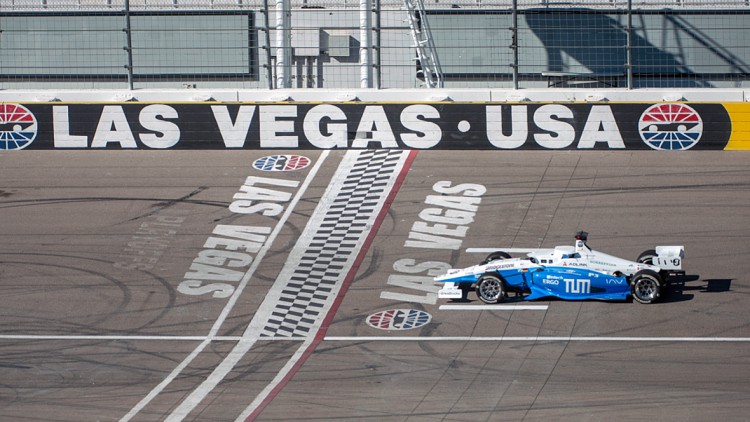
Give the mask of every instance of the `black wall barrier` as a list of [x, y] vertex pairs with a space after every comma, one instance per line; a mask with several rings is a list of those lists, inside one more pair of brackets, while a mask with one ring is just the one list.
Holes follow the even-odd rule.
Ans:
[[26, 104], [0, 104], [0, 149], [286, 149], [379, 148], [481, 150], [540, 150], [563, 149], [602, 150], [684, 150], [689, 149], [720, 150], [726, 147], [732, 132], [730, 115], [722, 104], [687, 103], [537, 103], [517, 104], [495, 103], [324, 103], [274, 103], [252, 104], [200, 103], [191, 104], [177, 103], [151, 104], [137, 103], [87, 104], [46, 103]]

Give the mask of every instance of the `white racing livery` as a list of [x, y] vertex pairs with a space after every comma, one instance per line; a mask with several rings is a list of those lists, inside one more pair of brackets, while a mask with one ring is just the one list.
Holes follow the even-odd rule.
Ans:
[[[681, 266], [685, 255], [683, 246], [661, 246], [645, 251], [634, 261], [619, 258], [591, 249], [587, 244], [587, 232], [578, 232], [574, 246], [558, 246], [552, 249], [530, 248], [512, 248], [502, 249], [470, 248], [467, 252], [491, 252], [482, 263], [463, 269], [452, 269], [434, 280], [446, 284], [438, 293], [438, 298], [464, 299], [473, 286], [480, 300], [486, 303], [496, 303], [502, 301], [511, 291], [524, 296], [524, 300], [532, 300], [544, 297], [555, 297], [568, 300], [596, 299], [601, 300], [625, 300], [630, 295], [639, 303], [652, 303], [660, 300], [671, 277], [685, 274]], [[514, 258], [509, 254], [527, 254], [522, 258]]]

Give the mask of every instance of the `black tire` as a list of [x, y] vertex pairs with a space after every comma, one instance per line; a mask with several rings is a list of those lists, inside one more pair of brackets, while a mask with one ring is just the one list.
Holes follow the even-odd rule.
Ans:
[[650, 249], [645, 251], [641, 253], [637, 259], [637, 262], [649, 265], [653, 265], [654, 261], [654, 259], [656, 256], [656, 252], [654, 249]]
[[634, 300], [643, 304], [650, 304], [661, 300], [663, 292], [663, 283], [660, 276], [656, 272], [649, 270], [643, 270], [636, 273], [631, 280], [631, 290]]
[[462, 294], [461, 301], [467, 301], [468, 299], [468, 295], [471, 289], [471, 283], [459, 283], [458, 288], [461, 290]]
[[479, 278], [476, 284], [476, 292], [479, 299], [483, 302], [489, 304], [494, 304], [503, 300], [505, 295], [503, 281], [498, 276], [490, 274], [485, 274]]
[[[650, 249], [652, 250], [647, 250], [640, 254], [637, 260], [637, 262], [649, 265], [655, 265], [654, 260], [657, 255], [655, 249]], [[660, 277], [663, 282], [663, 287], [670, 283], [670, 279], [669, 272], [663, 270], [658, 273]]]
[[509, 254], [501, 251], [496, 251], [498, 252], [494, 252], [489, 255], [482, 261], [480, 265], [484, 265], [494, 260], [503, 259], [510, 259], [511, 257]]

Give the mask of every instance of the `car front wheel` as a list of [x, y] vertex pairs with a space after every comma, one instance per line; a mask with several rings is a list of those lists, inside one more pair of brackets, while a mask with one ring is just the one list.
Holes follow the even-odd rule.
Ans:
[[497, 251], [492, 253], [485, 258], [480, 264], [481, 265], [485, 265], [495, 260], [502, 259], [509, 259], [512, 257], [509, 254], [501, 251]]
[[477, 295], [481, 301], [490, 304], [494, 304], [502, 301], [504, 297], [503, 284], [501, 278], [490, 274], [481, 276], [477, 282], [476, 289]]
[[632, 293], [634, 300], [640, 303], [649, 304], [656, 302], [661, 298], [662, 290], [662, 283], [658, 274], [649, 270], [644, 270], [634, 274], [632, 282]]

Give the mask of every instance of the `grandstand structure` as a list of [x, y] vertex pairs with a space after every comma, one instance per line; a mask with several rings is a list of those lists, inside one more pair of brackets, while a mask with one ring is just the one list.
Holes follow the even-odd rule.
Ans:
[[[263, 0], [132, 0], [128, 1], [124, 0], [0, 0], [0, 10], [7, 11], [100, 10], [124, 10], [127, 2], [131, 10], [207, 10], [247, 8], [259, 10], [267, 5]], [[597, 9], [628, 8], [629, 0], [519, 0], [515, 2], [511, 0], [424, 0], [424, 6], [428, 9], [464, 8], [485, 9], [510, 9], [515, 6], [523, 9], [536, 8], [592, 8]], [[630, 2], [634, 8], [655, 10], [666, 9], [738, 9], [750, 7], [750, 0], [634, 0]], [[290, 0], [290, 6], [294, 9], [316, 8], [337, 9], [358, 9], [361, 5], [360, 0]], [[403, 0], [380, 0], [377, 5], [373, 3], [372, 8], [381, 7], [385, 9], [403, 9], [405, 5]], [[271, 2], [272, 7], [276, 4]]]
[[0, 89], [193, 88], [269, 89], [286, 88], [571, 88], [746, 88], [750, 82], [750, 47], [745, 39], [750, 30], [750, 0], [276, 0], [18, 0], [0, 0]]

